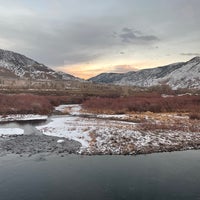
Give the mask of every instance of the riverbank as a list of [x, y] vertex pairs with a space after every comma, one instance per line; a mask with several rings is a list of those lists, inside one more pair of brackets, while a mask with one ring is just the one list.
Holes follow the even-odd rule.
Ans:
[[0, 123], [15, 122], [27, 122], [42, 121], [46, 121], [48, 118], [48, 116], [46, 115], [28, 114], [11, 114], [9, 115], [0, 115]]
[[[61, 115], [55, 115], [48, 118], [48, 121], [42, 124], [33, 124], [34, 129], [31, 134], [27, 134], [25, 129], [24, 133], [17, 135], [10, 134], [11, 129], [8, 127], [0, 128], [0, 133], [4, 132], [7, 134], [1, 134], [0, 151], [3, 153], [16, 153], [21, 154], [26, 153], [31, 155], [42, 152], [46, 152], [60, 154], [72, 153], [90, 155], [130, 155], [145, 154], [159, 152], [165, 152], [195, 149], [200, 149], [200, 140], [199, 121], [192, 121], [185, 115], [180, 116], [175, 114], [155, 114], [149, 113], [126, 115], [95, 115], [84, 110], [78, 105], [62, 105], [55, 108], [57, 114], [63, 114]], [[16, 132], [12, 131], [13, 134]]]
[[15, 135], [4, 137], [6, 136], [0, 138], [0, 155], [14, 154], [25, 155], [31, 156], [40, 153], [59, 154], [62, 156], [73, 153], [75, 154], [78, 153], [81, 145], [78, 142], [64, 138], [55, 137], [43, 135], [33, 134], [29, 135]]

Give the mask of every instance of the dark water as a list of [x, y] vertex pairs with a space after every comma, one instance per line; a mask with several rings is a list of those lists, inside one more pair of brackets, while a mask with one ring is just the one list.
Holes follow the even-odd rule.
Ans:
[[130, 156], [83, 156], [72, 155], [62, 158], [58, 156], [53, 156], [43, 157], [39, 155], [30, 158], [26, 157], [21, 158], [14, 156], [5, 156], [0, 158], [0, 199], [3, 200], [105, 200], [121, 200], [126, 199], [133, 200], [137, 199], [160, 200], [171, 200], [178, 199], [176, 200], [188, 199], [186, 200], [200, 199], [200, 151], [189, 151], [185, 152], [166, 153], [132, 157]]

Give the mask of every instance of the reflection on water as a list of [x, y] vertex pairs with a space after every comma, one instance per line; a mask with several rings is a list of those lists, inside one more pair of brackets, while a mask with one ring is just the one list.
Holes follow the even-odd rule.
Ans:
[[50, 122], [50, 119], [45, 120], [47, 121], [41, 120], [40, 122], [39, 120], [33, 121], [25, 121], [13, 122], [9, 122], [1, 123], [0, 126], [2, 128], [20, 128], [24, 130], [24, 134], [35, 134], [40, 132], [35, 128], [35, 127], [39, 125], [43, 125]]
[[188, 199], [186, 200], [200, 199], [200, 175], [199, 171], [200, 167], [200, 151], [187, 151], [183, 152], [165, 153], [142, 156], [82, 156], [72, 155], [62, 158], [58, 156], [50, 156], [46, 157], [42, 155], [37, 155], [30, 158], [25, 157], [21, 158], [12, 155], [0, 158], [0, 192], [2, 200], [22, 200], [20, 199], [39, 200], [45, 199], [50, 200], [102, 200], [107, 199], [111, 200], [132, 199], [151, 199], [153, 200], [168, 199], [172, 200], [177, 199]]

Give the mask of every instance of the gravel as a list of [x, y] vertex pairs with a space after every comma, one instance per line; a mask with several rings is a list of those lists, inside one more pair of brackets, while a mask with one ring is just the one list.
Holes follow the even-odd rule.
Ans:
[[[74, 153], [78, 153], [80, 149], [81, 145], [79, 142], [73, 140], [69, 140], [65, 138], [55, 137], [43, 135], [36, 134], [32, 134], [30, 135], [20, 135], [8, 136], [0, 137], [0, 155], [11, 154], [21, 154], [19, 155], [28, 154], [29, 156], [40, 153], [63, 154], [62, 155]], [[62, 138], [62, 144], [57, 141], [61, 140]]]

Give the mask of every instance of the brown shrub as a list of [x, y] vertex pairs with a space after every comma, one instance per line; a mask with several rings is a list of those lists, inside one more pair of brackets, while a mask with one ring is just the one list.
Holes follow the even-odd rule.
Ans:
[[74, 103], [73, 99], [69, 98], [66, 96], [44, 96], [29, 94], [0, 94], [0, 113], [1, 115], [14, 114], [50, 114], [53, 110], [55, 105], [56, 106], [57, 106], [61, 104]]
[[200, 113], [198, 113], [194, 112], [196, 113], [191, 113], [189, 114], [189, 118], [192, 120], [200, 120]]
[[41, 114], [49, 114], [53, 108], [52, 106], [46, 98], [41, 96], [33, 95], [22, 94], [12, 95], [2, 95], [1, 93], [0, 98], [0, 114], [24, 114], [30, 114], [34, 113]]
[[150, 94], [140, 94], [136, 96], [128, 97], [112, 98], [108, 98], [92, 97], [84, 102], [83, 101], [83, 106], [84, 108], [92, 111], [101, 112], [107, 112], [118, 113], [123, 112], [121, 113], [128, 112], [144, 112], [148, 111], [156, 113], [167, 112], [189, 112], [200, 111], [200, 96], [178, 96], [163, 98], [161, 95], [154, 93]]
[[137, 127], [139, 130], [146, 131], [158, 132], [163, 131], [176, 131], [193, 132], [198, 132], [200, 131], [200, 127], [199, 124], [195, 123], [190, 123], [186, 125], [187, 124], [178, 123], [174, 123], [170, 124], [166, 123], [155, 123], [147, 122], [145, 123], [141, 123], [137, 125]]

